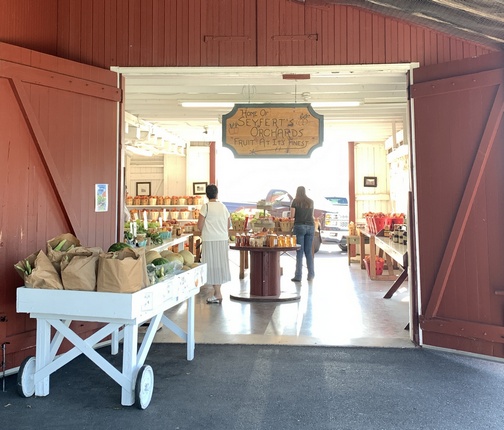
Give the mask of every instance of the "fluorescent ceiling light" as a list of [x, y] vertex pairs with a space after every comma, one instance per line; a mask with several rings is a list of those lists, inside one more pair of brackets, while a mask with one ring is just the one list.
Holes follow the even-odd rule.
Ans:
[[234, 107], [234, 103], [230, 102], [181, 102], [181, 106], [183, 107], [204, 108], [230, 108]]
[[311, 105], [313, 107], [355, 107], [360, 106], [361, 103], [358, 101], [342, 101], [338, 102], [312, 102]]
[[[236, 104], [229, 102], [181, 102], [181, 107], [206, 108], [232, 108]], [[330, 102], [315, 102], [311, 103], [312, 107], [353, 107], [360, 106], [361, 102], [357, 101], [334, 101]], [[268, 104], [267, 102], [263, 104]]]

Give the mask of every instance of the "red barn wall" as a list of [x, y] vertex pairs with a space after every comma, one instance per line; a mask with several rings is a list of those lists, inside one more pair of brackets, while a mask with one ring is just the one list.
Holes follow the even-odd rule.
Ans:
[[27, 48], [37, 51], [57, 56], [58, 9], [58, 0], [42, 0], [38, 1], [28, 0], [0, 0], [0, 42], [2, 42]]
[[246, 66], [380, 64], [385, 63], [418, 62], [422, 65], [430, 65], [483, 55], [493, 51], [489, 48], [422, 27], [350, 6], [332, 5], [321, 7], [309, 7], [287, 0], [46, 0], [35, 2], [24, 0], [0, 0], [6, 11], [0, 15], [0, 41], [31, 48], [72, 60], [105, 68], [113, 66]]

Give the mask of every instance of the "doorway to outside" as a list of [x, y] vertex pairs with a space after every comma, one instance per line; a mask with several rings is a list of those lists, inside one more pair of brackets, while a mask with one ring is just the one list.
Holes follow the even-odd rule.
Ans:
[[[270, 188], [281, 188], [293, 193], [298, 185], [303, 185], [311, 192], [321, 195], [349, 195], [348, 142], [382, 143], [400, 128], [408, 128], [407, 97], [407, 73], [414, 65], [401, 65], [343, 67], [255, 68], [203, 68], [199, 69], [171, 68], [120, 68], [114, 69], [125, 76], [125, 111], [140, 119], [167, 131], [167, 138], [196, 142], [217, 141], [216, 174], [222, 200], [259, 201]], [[308, 102], [357, 99], [360, 104], [359, 108], [313, 108], [324, 117], [324, 144], [307, 159], [235, 159], [230, 150], [221, 146], [221, 116], [230, 111], [231, 107], [185, 109], [181, 104], [188, 100], [194, 102], [205, 100], [209, 103], [278, 102], [293, 103], [293, 99], [304, 103]], [[145, 138], [140, 135], [130, 145], [151, 148], [156, 155], [164, 153], [158, 147], [160, 139]], [[282, 73], [307, 72], [311, 74], [310, 82], [282, 82]], [[337, 258], [332, 249], [327, 248], [327, 258]], [[337, 267], [341, 270], [355, 271], [353, 267]], [[343, 253], [337, 248], [338, 257]]]

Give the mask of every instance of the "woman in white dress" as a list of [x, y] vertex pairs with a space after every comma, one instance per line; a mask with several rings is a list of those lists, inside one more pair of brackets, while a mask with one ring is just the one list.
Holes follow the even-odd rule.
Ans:
[[211, 184], [206, 187], [206, 195], [209, 201], [201, 207], [198, 222], [198, 229], [201, 233], [202, 244], [203, 248], [201, 261], [207, 264], [207, 284], [212, 285], [214, 290], [214, 295], [206, 300], [207, 304], [221, 304], [222, 300], [221, 285], [231, 280], [229, 264], [229, 229], [231, 225], [230, 214], [225, 205], [218, 200], [218, 189], [216, 185]]

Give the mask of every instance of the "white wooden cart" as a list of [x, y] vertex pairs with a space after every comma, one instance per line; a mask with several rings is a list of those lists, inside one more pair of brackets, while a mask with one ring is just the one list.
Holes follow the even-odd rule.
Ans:
[[[194, 359], [194, 297], [206, 281], [206, 264], [202, 264], [197, 267], [132, 294], [65, 290], [49, 290], [21, 287], [17, 289], [17, 312], [24, 312], [37, 319], [36, 342], [36, 356], [27, 357], [23, 362], [18, 373], [18, 391], [23, 397], [48, 396], [50, 375], [81, 354], [85, 355], [122, 387], [121, 404], [128, 407], [134, 404], [141, 409], [145, 409], [151, 401], [154, 382], [154, 374], [152, 368], [144, 363], [158, 327], [161, 323], [187, 342], [187, 361]], [[110, 334], [112, 340], [111, 344], [112, 354], [117, 354], [119, 350], [119, 340], [123, 340], [122, 373], [118, 370], [93, 348]], [[187, 333], [164, 315], [165, 310], [188, 300]], [[101, 322], [107, 324], [84, 340], [70, 328], [71, 321]], [[65, 337], [75, 346], [70, 350], [56, 357], [58, 349]], [[151, 320], [139, 349], [138, 347], [138, 326]], [[51, 327], [57, 330], [51, 340]]]

